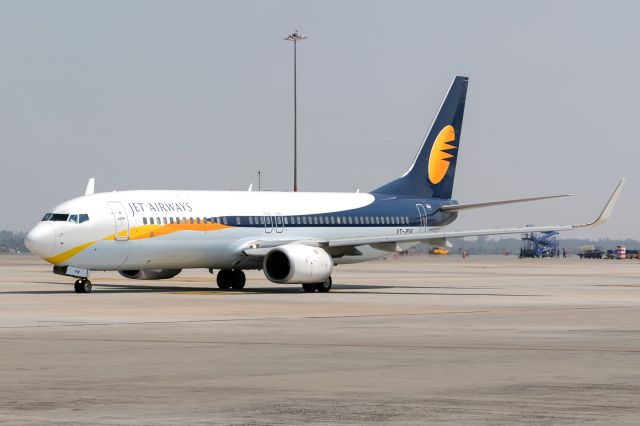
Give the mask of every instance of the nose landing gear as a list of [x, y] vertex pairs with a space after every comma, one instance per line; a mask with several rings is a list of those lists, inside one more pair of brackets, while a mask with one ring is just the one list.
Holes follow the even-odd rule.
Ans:
[[92, 285], [90, 281], [86, 278], [82, 278], [75, 281], [74, 288], [76, 293], [90, 293], [92, 289]]

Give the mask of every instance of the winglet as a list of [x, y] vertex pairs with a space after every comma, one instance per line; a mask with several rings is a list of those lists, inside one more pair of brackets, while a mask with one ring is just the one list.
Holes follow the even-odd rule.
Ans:
[[84, 195], [86, 196], [94, 194], [95, 180], [95, 178], [90, 178], [88, 182], [86, 188], [85, 193]]
[[251, 183], [248, 189], [248, 192], [252, 192], [252, 190], [253, 184]]
[[621, 178], [621, 179], [613, 193], [604, 207], [598, 218], [593, 221], [589, 223], [578, 225], [574, 225], [575, 228], [584, 227], [592, 227], [597, 226], [603, 224], [608, 221], [614, 209], [616, 203], [620, 195], [622, 189], [624, 185], [626, 178]]

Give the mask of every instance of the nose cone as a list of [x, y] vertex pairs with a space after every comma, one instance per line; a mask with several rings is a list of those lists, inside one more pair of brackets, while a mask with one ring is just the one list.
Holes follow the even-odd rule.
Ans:
[[53, 224], [46, 222], [40, 222], [25, 236], [25, 246], [33, 253], [45, 259], [53, 256], [55, 247], [55, 236]]

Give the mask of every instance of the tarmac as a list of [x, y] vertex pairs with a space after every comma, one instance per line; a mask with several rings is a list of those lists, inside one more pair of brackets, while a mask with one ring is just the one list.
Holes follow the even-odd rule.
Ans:
[[249, 272], [245, 291], [220, 291], [214, 285], [215, 277], [204, 270], [187, 271], [167, 281], [134, 281], [110, 272], [93, 274], [94, 291], [90, 294], [74, 294], [72, 279], [51, 274], [50, 266], [32, 256], [0, 256], [0, 424], [340, 424], [544, 425], [549, 424], [640, 425], [640, 260], [519, 259], [512, 257], [429, 256], [400, 258], [338, 267], [334, 273], [334, 289], [329, 293], [303, 293], [300, 287], [269, 284], [260, 271]]

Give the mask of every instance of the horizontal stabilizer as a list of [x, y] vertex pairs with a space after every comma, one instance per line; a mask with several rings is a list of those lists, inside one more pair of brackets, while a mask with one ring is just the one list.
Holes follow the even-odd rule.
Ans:
[[510, 204], [550, 199], [572, 196], [574, 194], [562, 194], [560, 195], [556, 195], [537, 197], [505, 200], [488, 202], [475, 203], [463, 204], [451, 205], [447, 205], [440, 207], [440, 210], [445, 211], [457, 211], [470, 209], [487, 207]]

